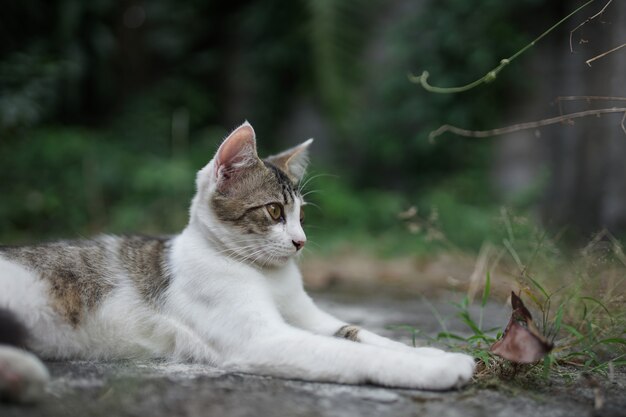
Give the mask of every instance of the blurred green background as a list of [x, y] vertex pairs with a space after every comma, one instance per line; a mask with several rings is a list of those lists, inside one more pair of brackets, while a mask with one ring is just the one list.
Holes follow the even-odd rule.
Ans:
[[[500, 240], [510, 226], [533, 234], [539, 224], [557, 231], [565, 226], [583, 236], [605, 226], [621, 232], [623, 212], [610, 222], [575, 200], [599, 202], [597, 186], [587, 195], [578, 187], [555, 203], [548, 198], [564, 188], [553, 168], [559, 148], [546, 149], [545, 164], [535, 169], [536, 158], [527, 156], [526, 170], [535, 174], [514, 187], [497, 181], [511, 175], [497, 166], [511, 166], [501, 152], [499, 139], [471, 139], [448, 136], [430, 144], [427, 133], [445, 123], [478, 130], [555, 114], [550, 104], [556, 95], [599, 93], [624, 96], [625, 91], [581, 91], [574, 82], [557, 89], [543, 88], [566, 74], [580, 74], [582, 53], [570, 67], [563, 64], [570, 30], [588, 16], [583, 13], [501, 74], [497, 81], [460, 95], [433, 95], [408, 82], [407, 74], [429, 70], [433, 84], [461, 85], [482, 75], [582, 2], [522, 0], [513, 3], [496, 0], [376, 0], [212, 1], [10, 0], [3, 2], [0, 23], [0, 242], [9, 243], [110, 232], [174, 233], [185, 226], [196, 171], [209, 161], [226, 132], [248, 119], [256, 129], [261, 154], [270, 154], [314, 136], [309, 199], [317, 205], [307, 212], [308, 233], [322, 250], [341, 240], [379, 248], [383, 252], [429, 250], [444, 244], [473, 250], [486, 240]], [[597, 32], [593, 47], [609, 49], [618, 22], [586, 31], [585, 40]], [[542, 141], [568, 147], [567, 135], [587, 135], [558, 125], [548, 133], [565, 137], [560, 142], [544, 134]], [[606, 80], [624, 60], [601, 66], [590, 76]], [[397, 214], [416, 206], [417, 215], [403, 220]], [[618, 133], [620, 124], [607, 121], [602, 125]], [[625, 17], [609, 9], [605, 20]], [[593, 168], [578, 164], [583, 173]], [[572, 152], [589, 152], [580, 146]]]

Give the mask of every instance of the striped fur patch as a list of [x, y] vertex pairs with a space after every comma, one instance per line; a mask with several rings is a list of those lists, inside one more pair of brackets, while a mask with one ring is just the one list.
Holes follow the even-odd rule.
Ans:
[[72, 326], [76, 327], [83, 319], [86, 312], [95, 310], [112, 288], [111, 284], [103, 278], [108, 261], [106, 245], [98, 240], [85, 240], [81, 241], [61, 241], [41, 244], [33, 246], [8, 246], [0, 247], [0, 253], [4, 258], [17, 263], [36, 273], [40, 278], [49, 282], [50, 286], [50, 295], [53, 306]]
[[356, 342], [360, 342], [358, 335], [360, 328], [354, 325], [343, 325], [333, 336], [343, 338]]

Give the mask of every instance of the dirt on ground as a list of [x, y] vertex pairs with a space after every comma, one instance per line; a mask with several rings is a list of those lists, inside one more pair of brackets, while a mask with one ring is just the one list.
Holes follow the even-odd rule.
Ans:
[[304, 257], [300, 264], [306, 286], [312, 290], [353, 289], [363, 292], [378, 292], [382, 287], [385, 291], [411, 295], [438, 296], [447, 291], [458, 291], [469, 292], [470, 296], [475, 296], [483, 287], [487, 270], [491, 275], [491, 294], [502, 299], [507, 298], [511, 290], [518, 287], [505, 268], [497, 268], [490, 264], [490, 255], [493, 259], [493, 251], [482, 251], [477, 256], [460, 252], [442, 252], [427, 256], [396, 256], [386, 259], [352, 248], [347, 248], [331, 255]]

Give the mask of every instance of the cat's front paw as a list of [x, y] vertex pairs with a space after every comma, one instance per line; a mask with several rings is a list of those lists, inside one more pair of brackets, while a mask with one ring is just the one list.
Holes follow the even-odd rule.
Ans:
[[464, 354], [456, 353], [443, 353], [445, 354], [429, 357], [423, 356], [420, 358], [423, 363], [423, 370], [415, 381], [417, 388], [431, 390], [446, 390], [459, 388], [467, 384], [472, 378], [475, 368], [475, 363], [472, 357]]
[[411, 355], [396, 363], [393, 369], [384, 368], [380, 373], [379, 381], [374, 380], [384, 385], [417, 389], [441, 391], [459, 388], [471, 381], [475, 368], [474, 359], [470, 356], [458, 353], [445, 353], [434, 356], [422, 355]]
[[471, 380], [475, 370], [476, 366], [474, 358], [468, 355], [460, 353], [447, 353], [445, 357], [446, 362], [450, 365], [446, 367], [447, 374], [446, 376], [449, 383], [449, 388], [459, 388], [468, 384]]

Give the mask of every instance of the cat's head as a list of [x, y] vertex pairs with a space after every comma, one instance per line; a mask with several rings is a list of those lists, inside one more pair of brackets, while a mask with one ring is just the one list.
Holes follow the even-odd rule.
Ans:
[[197, 190], [191, 209], [191, 224], [199, 228], [205, 237], [226, 256], [263, 267], [280, 266], [299, 253], [306, 242], [306, 237], [301, 224], [304, 218], [303, 201], [299, 187], [308, 163], [308, 149], [312, 139], [279, 154], [261, 160], [257, 155], [255, 133], [251, 125], [246, 122], [231, 133], [223, 142], [210, 162], [198, 173], [196, 182]]

